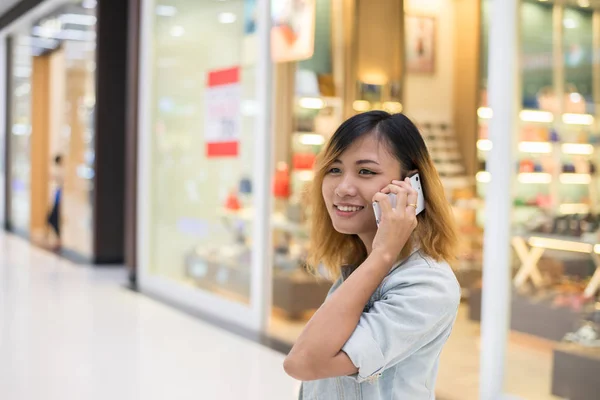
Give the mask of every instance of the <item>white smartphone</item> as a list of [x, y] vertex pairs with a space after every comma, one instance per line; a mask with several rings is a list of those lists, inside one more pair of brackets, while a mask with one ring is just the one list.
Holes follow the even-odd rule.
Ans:
[[[418, 172], [410, 177], [411, 186], [416, 190], [418, 194], [416, 211], [416, 215], [422, 212], [425, 208], [425, 201], [422, 188], [420, 177]], [[378, 202], [374, 202], [373, 205], [376, 221], [377, 225], [379, 225], [381, 218], [381, 209], [379, 206]], [[393, 209], [394, 207], [395, 209], [397, 201], [395, 193], [390, 193], [388, 195]]]

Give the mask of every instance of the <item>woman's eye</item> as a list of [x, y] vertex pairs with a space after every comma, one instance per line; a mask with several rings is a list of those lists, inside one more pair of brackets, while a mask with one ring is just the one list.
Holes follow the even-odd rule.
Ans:
[[341, 172], [339, 168], [333, 167], [334, 168], [330, 168], [328, 171], [329, 174], [336, 174]]
[[359, 175], [374, 175], [376, 174], [372, 171], [366, 169], [362, 169], [359, 171]]

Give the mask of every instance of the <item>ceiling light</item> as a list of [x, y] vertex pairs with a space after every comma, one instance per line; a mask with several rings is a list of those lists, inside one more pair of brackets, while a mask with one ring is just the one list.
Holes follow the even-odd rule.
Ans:
[[358, 112], [363, 112], [367, 111], [371, 109], [371, 103], [365, 100], [357, 100], [353, 102], [353, 109]]
[[322, 135], [318, 134], [305, 134], [307, 133], [301, 135], [299, 139], [300, 143], [304, 145], [322, 145], [325, 143], [325, 139]]
[[229, 24], [233, 23], [237, 20], [237, 16], [233, 13], [228, 12], [218, 13], [218, 21], [223, 24]]
[[590, 7], [590, 2], [587, 0], [579, 0], [578, 3], [579, 6], [585, 8]]
[[173, 6], [163, 5], [157, 5], [155, 9], [155, 12], [157, 16], [171, 17], [175, 16], [177, 13], [177, 8]]
[[573, 125], [592, 125], [594, 122], [594, 117], [589, 114], [579, 114], [567, 113], [562, 116], [563, 123]]
[[489, 172], [485, 171], [479, 171], [476, 175], [476, 180], [481, 183], [489, 183], [491, 180], [491, 175]]
[[97, 0], [83, 0], [82, 5], [83, 8], [88, 9], [92, 9], [96, 8], [97, 4]]
[[22, 124], [14, 124], [12, 127], [11, 131], [13, 135], [20, 136], [29, 136], [31, 133], [31, 127], [30, 125]]
[[36, 36], [39, 36], [43, 38], [52, 38], [60, 31], [58, 31], [40, 26], [34, 26], [32, 29], [32, 34]]
[[307, 181], [311, 182], [314, 181], [314, 171], [310, 170], [300, 170], [302, 171], [297, 171], [296, 177], [300, 180], [303, 181]]
[[586, 185], [590, 183], [591, 181], [591, 175], [587, 174], [566, 173], [562, 173], [559, 177], [561, 183], [566, 184], [577, 184]]
[[570, 143], [565, 143], [561, 146], [563, 154], [580, 155], [590, 155], [594, 153], [594, 146], [590, 144]]
[[482, 119], [491, 119], [493, 116], [493, 112], [491, 108], [487, 107], [480, 107], [477, 111], [478, 117]]
[[403, 109], [402, 103], [393, 101], [383, 102], [383, 108], [387, 111], [391, 113], [401, 113]]
[[64, 14], [59, 16], [59, 20], [64, 24], [80, 25], [87, 26], [91, 26], [95, 25], [97, 21], [96, 17], [92, 15], [74, 14]]
[[65, 29], [57, 31], [53, 31], [39, 26], [32, 27], [32, 34], [38, 36], [49, 39], [73, 40], [74, 41], [94, 41], [96, 38], [96, 32], [92, 31], [85, 31], [73, 29]]
[[529, 110], [522, 110], [519, 114], [521, 120], [525, 122], [531, 122], [548, 123], [553, 122], [554, 118], [553, 114], [549, 112], [545, 111]]
[[548, 173], [519, 173], [518, 178], [518, 182], [526, 184], [549, 184], [552, 180], [552, 176]]
[[485, 139], [481, 139], [477, 141], [477, 148], [482, 151], [490, 151], [493, 147], [491, 140]]
[[318, 98], [305, 97], [299, 99], [299, 103], [300, 107], [308, 109], [322, 109], [325, 107], [325, 103], [322, 99]]
[[530, 142], [524, 141], [526, 142], [520, 142], [518, 148], [519, 146], [519, 151], [527, 153], [552, 153], [552, 147], [551, 143], [547, 142]]
[[569, 96], [570, 101], [574, 103], [579, 103], [581, 102], [583, 98], [580, 93], [572, 92]]
[[181, 26], [177, 25], [172, 27], [170, 32], [171, 36], [176, 37], [180, 37], [184, 35], [185, 33], [185, 29]]
[[573, 19], [568, 18], [563, 20], [563, 26], [568, 29], [573, 29], [577, 28], [578, 25], [577, 22]]

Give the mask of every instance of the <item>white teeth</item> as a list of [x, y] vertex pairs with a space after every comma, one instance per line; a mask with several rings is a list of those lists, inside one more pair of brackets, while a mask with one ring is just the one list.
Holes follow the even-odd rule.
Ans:
[[353, 212], [358, 211], [363, 208], [362, 207], [346, 206], [340, 206], [336, 207], [341, 211], [346, 212]]

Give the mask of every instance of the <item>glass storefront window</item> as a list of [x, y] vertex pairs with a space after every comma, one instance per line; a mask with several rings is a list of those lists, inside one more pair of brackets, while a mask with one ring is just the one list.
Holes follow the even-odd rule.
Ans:
[[32, 50], [29, 36], [24, 34], [13, 37], [12, 56], [12, 73], [10, 85], [12, 90], [7, 99], [11, 102], [11, 131], [6, 133], [11, 136], [9, 154], [11, 166], [10, 170], [11, 176], [6, 178], [10, 180], [10, 204], [9, 217], [12, 227], [16, 231], [27, 234], [30, 230], [30, 162], [31, 108]]
[[564, 71], [564, 112], [581, 114], [594, 113], [593, 84], [593, 28], [593, 11], [579, 8], [565, 7], [563, 17], [563, 38], [562, 42]]
[[223, 2], [188, 0], [159, 3], [151, 2], [153, 33], [150, 47], [153, 54], [151, 72], [152, 79], [150, 131], [142, 133], [151, 137], [151, 177], [149, 197], [150, 231], [149, 264], [149, 272], [153, 275], [194, 286], [237, 302], [249, 304], [252, 248], [252, 223], [255, 218], [252, 204], [253, 194], [252, 176], [255, 146], [253, 110], [255, 106], [255, 81], [254, 70], [256, 21], [253, 7], [241, 0]]
[[[521, 5], [522, 103], [516, 140], [517, 162], [514, 183], [512, 246], [514, 250], [513, 265], [514, 277], [510, 325], [513, 332], [508, 346], [506, 392], [525, 398], [553, 399], [586, 390], [580, 385], [576, 389], [563, 364], [565, 357], [578, 357], [582, 348], [564, 341], [585, 341], [578, 331], [582, 325], [592, 332], [594, 312], [597, 293], [590, 279], [595, 270], [595, 246], [599, 241], [597, 207], [598, 179], [596, 174], [598, 133], [594, 120], [593, 89], [593, 59], [593, 13], [587, 2], [579, 2], [580, 6], [566, 6], [561, 2], [524, 1]], [[569, 363], [569, 368], [575, 368], [576, 363]]]
[[[560, 2], [523, 0], [519, 6], [519, 51], [521, 56], [519, 93], [521, 106], [515, 132], [508, 132], [506, 140], [515, 140], [515, 166], [506, 166], [514, 173], [511, 246], [513, 286], [510, 323], [511, 332], [507, 353], [505, 392], [522, 398], [551, 399], [570, 397], [592, 398], [593, 394], [575, 377], [584, 374], [582, 363], [599, 358], [591, 337], [600, 337], [596, 306], [598, 289], [592, 277], [597, 269], [596, 246], [600, 242], [598, 216], [598, 179], [597, 175], [599, 132], [594, 100], [599, 94], [594, 92], [600, 72], [600, 65], [594, 61], [594, 41], [598, 31], [597, 6], [585, 1]], [[487, 137], [487, 125], [494, 111], [483, 107], [479, 110], [480, 126], [479, 156], [484, 170], [488, 152], [494, 147]], [[490, 1], [483, 0], [483, 39], [485, 51], [482, 64], [487, 66], [487, 31]], [[492, 177], [481, 172], [478, 176], [479, 193], [483, 197]], [[485, 85], [482, 85], [482, 105], [487, 107]], [[566, 359], [574, 373], [566, 373]], [[488, 75], [484, 68], [482, 78]]]
[[[10, 222], [15, 231], [30, 235], [32, 240], [42, 245], [54, 247], [58, 243], [63, 248], [87, 259], [93, 257], [92, 226], [94, 162], [94, 131], [96, 18], [94, 8], [85, 8], [79, 3], [71, 2], [62, 5], [35, 21], [21, 33], [12, 35], [12, 72], [9, 97], [10, 105], [11, 138], [10, 161], [11, 165], [10, 190], [11, 201]], [[61, 238], [50, 234], [49, 215], [55, 203], [55, 199], [59, 199], [57, 223]]]

